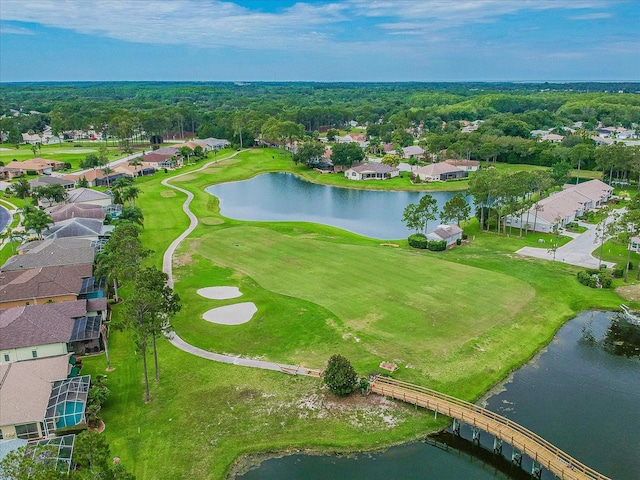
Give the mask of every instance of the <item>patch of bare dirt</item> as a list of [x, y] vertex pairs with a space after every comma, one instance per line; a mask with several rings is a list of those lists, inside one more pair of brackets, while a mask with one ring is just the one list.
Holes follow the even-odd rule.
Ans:
[[619, 287], [615, 289], [616, 293], [622, 297], [627, 300], [636, 302], [640, 302], [640, 284], [636, 285], [631, 285]]

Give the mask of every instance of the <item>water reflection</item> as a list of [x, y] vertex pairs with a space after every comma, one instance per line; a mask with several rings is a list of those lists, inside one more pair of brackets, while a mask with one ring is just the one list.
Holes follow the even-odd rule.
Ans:
[[[294, 175], [285, 173], [271, 173], [257, 176], [252, 179], [215, 185], [206, 188], [207, 192], [219, 198], [221, 213], [230, 218], [253, 221], [305, 221], [334, 226], [369, 237], [389, 240], [405, 238], [412, 233], [402, 222], [403, 211], [408, 204], [418, 202], [425, 192], [387, 191], [376, 191], [334, 187], [316, 184], [305, 181]], [[437, 201], [439, 210], [456, 192], [430, 192]], [[436, 229], [439, 220], [429, 222], [429, 230]]]

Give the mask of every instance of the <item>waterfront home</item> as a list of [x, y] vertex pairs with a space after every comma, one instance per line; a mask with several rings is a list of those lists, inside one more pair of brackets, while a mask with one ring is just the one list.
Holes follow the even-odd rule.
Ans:
[[456, 167], [467, 172], [474, 172], [478, 170], [480, 166], [480, 161], [462, 159], [460, 160], [453, 159], [449, 159], [444, 162]]
[[414, 170], [414, 174], [422, 180], [427, 182], [440, 181], [445, 181], [455, 179], [460, 179], [468, 177], [468, 172], [457, 167], [444, 162], [436, 163], [420, 167]]
[[364, 164], [350, 168], [344, 172], [346, 178], [353, 180], [370, 180], [368, 179], [385, 180], [399, 176], [399, 169], [380, 163], [366, 163]]

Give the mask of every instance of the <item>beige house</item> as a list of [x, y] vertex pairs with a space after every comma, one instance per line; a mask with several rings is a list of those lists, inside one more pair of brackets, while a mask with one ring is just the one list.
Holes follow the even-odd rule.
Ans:
[[83, 285], [83, 280], [92, 276], [92, 264], [82, 264], [78, 265], [53, 266], [3, 272], [0, 276], [0, 309], [4, 309], [21, 306], [32, 305], [39, 305], [56, 302], [76, 301], [81, 293]]
[[12, 161], [4, 167], [7, 169], [20, 169], [26, 172], [33, 171], [40, 175], [49, 175], [54, 171], [62, 169], [64, 166], [64, 162], [48, 159], [38, 158], [34, 158], [23, 161]]
[[0, 376], [3, 380], [0, 384], [0, 432], [3, 439], [21, 438], [27, 440], [42, 438], [46, 436], [44, 421], [45, 412], [48, 406], [52, 390], [52, 381], [66, 378], [70, 370], [69, 358], [68, 354], [58, 356], [25, 361], [0, 364]]
[[459, 168], [444, 162], [435, 163], [425, 166], [419, 167], [413, 171], [422, 181], [430, 182], [437, 181], [445, 181], [454, 179], [467, 178], [469, 173]]
[[480, 166], [480, 161], [462, 159], [462, 160], [449, 159], [444, 162], [465, 171], [470, 172], [474, 172], [478, 170]]
[[350, 168], [344, 172], [345, 177], [350, 180], [367, 180], [371, 179], [378, 180], [385, 180], [390, 178], [399, 177], [399, 169], [380, 163], [366, 163], [364, 164]]

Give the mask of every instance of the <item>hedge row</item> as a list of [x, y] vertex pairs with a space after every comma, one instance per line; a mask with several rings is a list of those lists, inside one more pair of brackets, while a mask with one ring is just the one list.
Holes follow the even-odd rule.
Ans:
[[601, 288], [610, 288], [612, 284], [612, 278], [608, 275], [591, 269], [589, 270], [577, 272], [578, 281], [582, 284], [591, 288], [597, 288], [601, 285]]
[[439, 241], [432, 241], [428, 240], [426, 236], [420, 233], [416, 233], [408, 237], [408, 242], [411, 247], [421, 249], [428, 249], [432, 251], [442, 251], [446, 250], [447, 244], [445, 240]]

